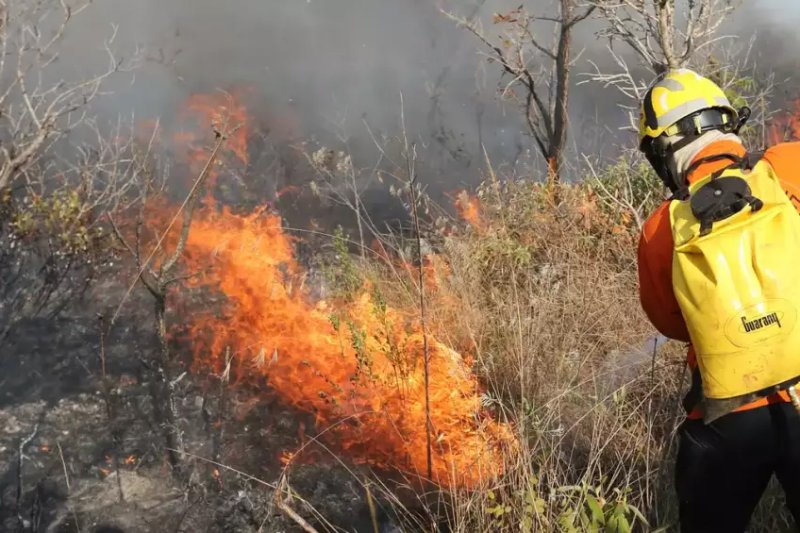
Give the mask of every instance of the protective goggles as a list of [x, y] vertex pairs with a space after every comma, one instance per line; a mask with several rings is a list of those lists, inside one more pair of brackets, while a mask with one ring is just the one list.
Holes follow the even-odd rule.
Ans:
[[664, 130], [664, 135], [672, 137], [679, 134], [687, 136], [698, 135], [710, 130], [734, 131], [737, 125], [732, 114], [727, 111], [715, 108], [708, 108], [687, 116], [670, 126]]

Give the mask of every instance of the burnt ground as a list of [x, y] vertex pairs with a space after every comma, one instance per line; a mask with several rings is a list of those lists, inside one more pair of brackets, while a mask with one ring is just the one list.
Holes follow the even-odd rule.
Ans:
[[[303, 433], [313, 434], [313, 422], [308, 415], [291, 410], [265, 390], [223, 389], [189, 373], [176, 384], [180, 425], [183, 431], [186, 450], [199, 457], [213, 458], [246, 476], [193, 457], [183, 462], [179, 475], [172, 475], [159, 428], [154, 419], [148, 384], [138, 359], [155, 345], [148, 296], [136, 294], [116, 323], [105, 343], [109, 394], [103, 394], [100, 366], [100, 330], [96, 311], [119, 301], [118, 287], [96, 287], [92, 303], [78, 306], [59, 319], [34, 319], [20, 323], [0, 349], [0, 531], [61, 532], [200, 532], [204, 531], [271, 532], [302, 531], [300, 527], [275, 505], [273, 488], [284, 470], [281, 454], [299, 448]], [[325, 460], [292, 468], [291, 488], [300, 496], [292, 499], [290, 507], [320, 531], [330, 530], [312, 508], [340, 531], [374, 531], [365, 491], [356, 478], [370, 473]], [[401, 530], [391, 518], [390, 508], [376, 497], [379, 530], [386, 533]], [[107, 410], [106, 397], [110, 400], [111, 417]]]

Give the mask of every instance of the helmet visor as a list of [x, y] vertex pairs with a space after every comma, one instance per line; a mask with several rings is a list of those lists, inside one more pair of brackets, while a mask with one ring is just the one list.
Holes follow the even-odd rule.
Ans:
[[709, 108], [697, 112], [683, 118], [665, 130], [664, 134], [671, 136], [679, 134], [686, 135], [698, 135], [711, 130], [733, 131], [735, 127], [735, 119], [732, 113], [726, 110], [718, 108]]

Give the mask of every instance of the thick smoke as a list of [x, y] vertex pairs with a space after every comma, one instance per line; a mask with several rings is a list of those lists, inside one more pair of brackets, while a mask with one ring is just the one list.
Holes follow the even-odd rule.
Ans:
[[[141, 45], [149, 57], [132, 85], [117, 85], [113, 96], [104, 100], [101, 111], [108, 117], [135, 112], [138, 118], [170, 117], [189, 93], [246, 85], [250, 88], [255, 115], [270, 129], [272, 141], [289, 142], [312, 139], [335, 146], [337, 134], [345, 134], [352, 150], [366, 159], [375, 155], [364, 121], [377, 132], [398, 133], [402, 95], [409, 134], [424, 142], [423, 156], [435, 175], [426, 177], [451, 189], [479, 180], [482, 142], [495, 162], [509, 164], [538, 157], [516, 107], [497, 101], [497, 70], [485, 64], [475, 38], [443, 16], [436, 0], [237, 0], [229, 3], [216, 0], [108, 0], [96, 4], [72, 25], [62, 68], [87, 73], [103, 57], [98, 48], [114, 23], [120, 26], [115, 48], [123, 52]], [[632, 137], [619, 131], [627, 118], [617, 106], [621, 97], [613, 90], [589, 84], [572, 87], [570, 151], [612, 156], [623, 145], [632, 145]], [[746, 2], [726, 29], [747, 37], [756, 31], [760, 40], [755, 52], [763, 67], [794, 71], [797, 43], [794, 30], [800, 17], [792, 0]], [[584, 50], [573, 71], [575, 83], [590, 69], [590, 60], [613, 68], [604, 46], [594, 38], [597, 22], [583, 26], [576, 38], [576, 51]], [[516, 7], [519, 1], [473, 0], [449, 5], [461, 14], [477, 10], [491, 31], [491, 13]], [[549, 1], [528, 2], [530, 10], [549, 10]]]

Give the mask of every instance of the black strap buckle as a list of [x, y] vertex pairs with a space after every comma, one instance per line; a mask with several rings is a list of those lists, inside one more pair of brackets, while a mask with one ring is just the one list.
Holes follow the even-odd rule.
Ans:
[[711, 232], [714, 223], [725, 219], [740, 211], [749, 205], [753, 213], [763, 208], [763, 202], [752, 195], [750, 187], [745, 180], [737, 176], [730, 176], [720, 177], [716, 175], [709, 181], [692, 194], [690, 202], [693, 215], [700, 221], [700, 236], [704, 236]]

